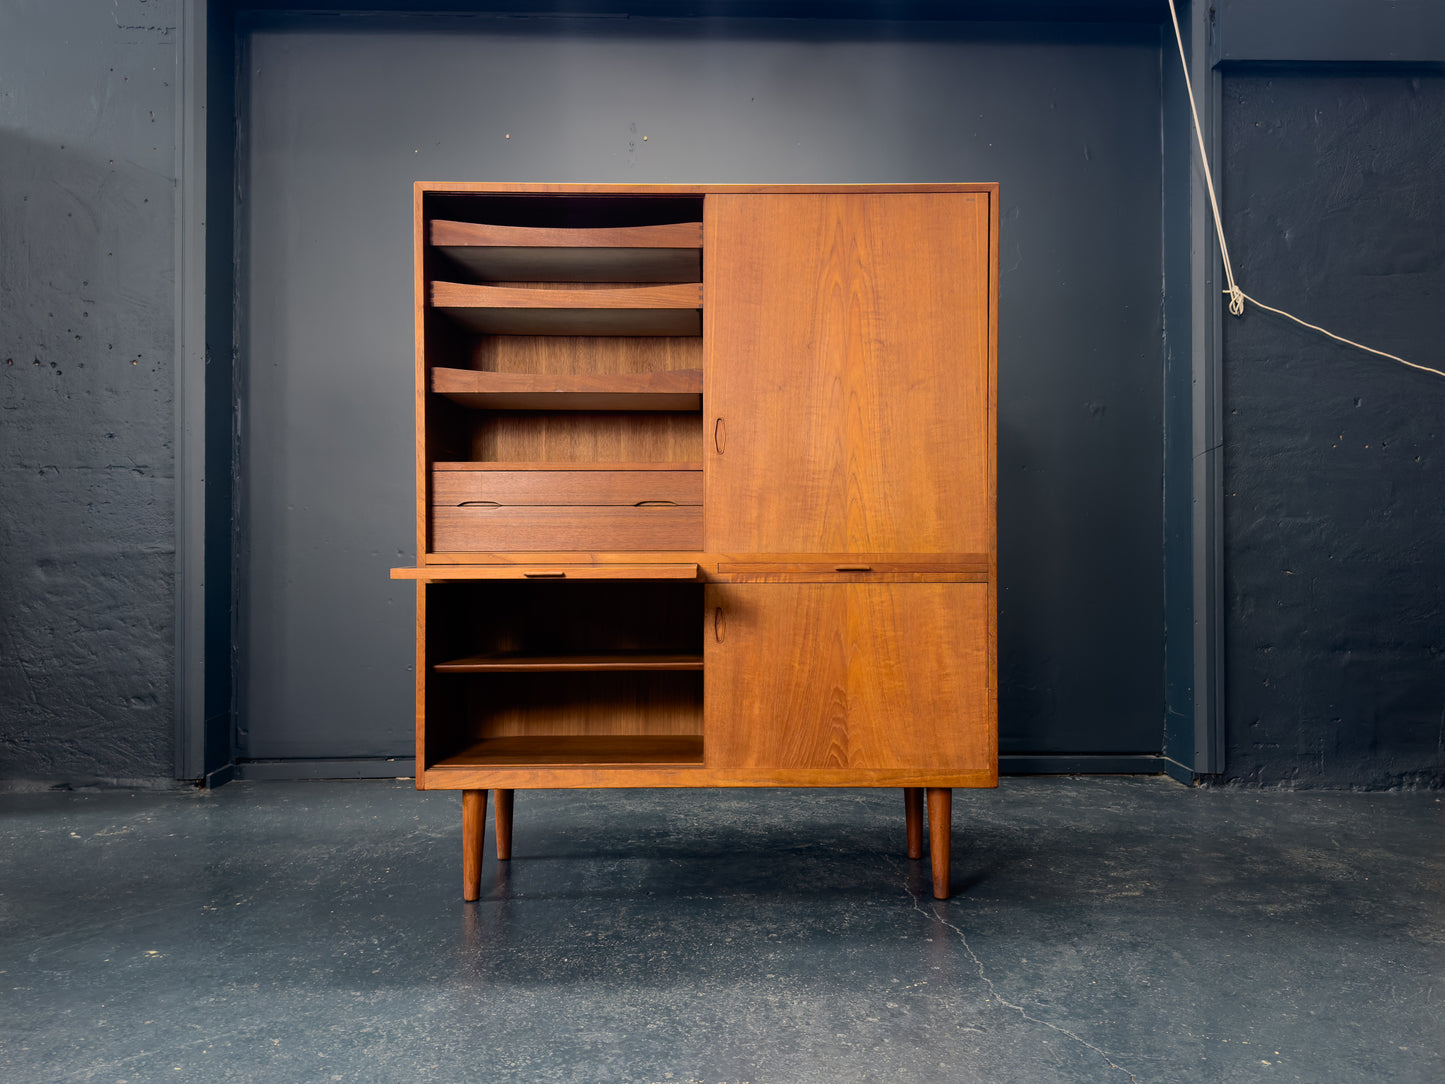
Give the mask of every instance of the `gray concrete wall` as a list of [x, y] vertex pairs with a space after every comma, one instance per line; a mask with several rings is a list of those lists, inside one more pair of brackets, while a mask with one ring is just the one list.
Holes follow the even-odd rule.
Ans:
[[[1225, 492], [1228, 779], [1268, 784], [1371, 787], [1440, 782], [1445, 775], [1445, 379], [1340, 345], [1264, 311], [1251, 308], [1242, 319], [1225, 316]], [[1439, 73], [1315, 71], [1248, 72], [1225, 77], [1223, 110], [1226, 227], [1240, 285], [1252, 296], [1351, 338], [1436, 368], [1445, 368], [1445, 82]]]
[[170, 778], [173, 742], [173, 288], [175, 0], [118, 0], [112, 3], [5, 0], [0, 5], [0, 781], [164, 781]]

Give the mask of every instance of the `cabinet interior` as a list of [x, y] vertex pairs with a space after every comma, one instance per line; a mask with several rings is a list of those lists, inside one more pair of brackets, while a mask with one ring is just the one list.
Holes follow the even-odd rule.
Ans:
[[664, 755], [668, 762], [702, 762], [702, 585], [697, 583], [541, 582], [497, 582], [428, 584], [426, 601], [427, 767], [467, 767], [495, 763], [605, 763]]

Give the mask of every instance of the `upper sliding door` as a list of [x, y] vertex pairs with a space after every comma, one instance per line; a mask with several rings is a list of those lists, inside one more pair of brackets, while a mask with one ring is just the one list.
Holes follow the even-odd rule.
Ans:
[[709, 194], [705, 209], [705, 409], [708, 424], [705, 548], [718, 553], [983, 553], [990, 551], [989, 346], [989, 194], [961, 193]]

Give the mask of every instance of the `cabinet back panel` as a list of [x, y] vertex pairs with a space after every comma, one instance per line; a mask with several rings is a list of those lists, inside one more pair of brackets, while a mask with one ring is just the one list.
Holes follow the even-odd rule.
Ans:
[[657, 372], [702, 368], [702, 341], [700, 337], [548, 336], [483, 336], [476, 339], [470, 351], [469, 367], [480, 371], [557, 375], [580, 375]]
[[466, 682], [469, 731], [476, 738], [552, 735], [702, 735], [702, 674], [697, 672], [625, 672], [621, 673], [571, 673], [456, 675], [456, 680]]
[[703, 458], [703, 437], [701, 421], [697, 414], [661, 412], [651, 413], [518, 412], [514, 413], [479, 413], [474, 424], [470, 459], [481, 461], [524, 462], [695, 463]]

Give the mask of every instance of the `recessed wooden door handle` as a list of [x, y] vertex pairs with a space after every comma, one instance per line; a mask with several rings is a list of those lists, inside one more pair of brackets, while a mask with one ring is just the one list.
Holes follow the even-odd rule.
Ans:
[[524, 578], [565, 578], [567, 572], [561, 571], [551, 571], [547, 572], [523, 572]]
[[871, 566], [863, 565], [842, 565], [840, 566], [835, 566], [835, 571], [842, 572], [871, 572]]
[[676, 502], [671, 500], [645, 500], [636, 502], [634, 507], [677, 507]]
[[724, 611], [722, 607], [716, 607], [714, 614], [714, 633], [716, 642], [720, 643], [724, 642], [726, 622]]
[[459, 503], [456, 507], [487, 507], [492, 508], [501, 507], [498, 502], [486, 500], [475, 500], [473, 501], [464, 501]]
[[714, 434], [716, 451], [720, 454], [724, 453], [726, 442], [726, 428], [725, 421], [722, 417], [718, 417], [715, 422], [715, 429]]

